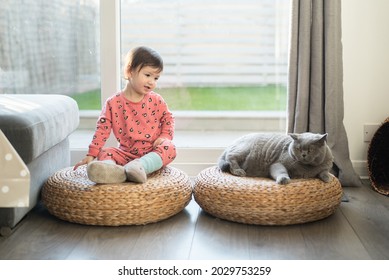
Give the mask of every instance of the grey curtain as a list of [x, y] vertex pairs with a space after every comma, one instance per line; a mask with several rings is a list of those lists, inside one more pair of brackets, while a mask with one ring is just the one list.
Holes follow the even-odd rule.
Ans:
[[353, 168], [349, 155], [348, 141], [346, 132], [343, 122], [344, 113], [343, 94], [343, 76], [341, 30], [341, 0], [291, 0], [291, 22], [288, 89], [288, 132], [300, 133], [304, 132], [323, 133], [328, 132], [328, 143], [334, 155], [334, 168], [333, 172], [339, 179], [343, 186], [361, 186], [361, 181]]

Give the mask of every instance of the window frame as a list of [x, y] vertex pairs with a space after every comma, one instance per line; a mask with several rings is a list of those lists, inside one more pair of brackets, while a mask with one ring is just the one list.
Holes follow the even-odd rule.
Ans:
[[120, 33], [120, 0], [100, 0], [100, 61], [101, 101], [102, 107], [104, 104], [106, 99], [116, 92], [120, 90], [121, 84], [121, 74]]

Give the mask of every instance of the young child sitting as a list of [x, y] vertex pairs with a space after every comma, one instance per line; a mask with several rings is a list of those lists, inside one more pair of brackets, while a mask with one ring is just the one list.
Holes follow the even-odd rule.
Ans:
[[[140, 183], [146, 182], [147, 175], [171, 163], [176, 158], [176, 148], [172, 141], [174, 133], [174, 118], [163, 98], [153, 91], [163, 70], [163, 61], [161, 57], [155, 50], [142, 46], [131, 50], [127, 55], [124, 70], [124, 76], [127, 81], [124, 89], [107, 99], [98, 120], [96, 129], [86, 157], [74, 166], [74, 170], [87, 163], [87, 171], [89, 179], [97, 183], [119, 183], [129, 181]], [[118, 142], [118, 147], [103, 147], [110, 135], [111, 130]]]

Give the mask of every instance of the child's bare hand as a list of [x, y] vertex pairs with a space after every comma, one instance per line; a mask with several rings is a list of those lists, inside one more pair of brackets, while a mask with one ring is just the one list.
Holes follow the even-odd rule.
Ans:
[[74, 166], [73, 170], [76, 170], [79, 166], [87, 164], [95, 159], [93, 156], [86, 156], [85, 158], [80, 161]]
[[166, 139], [167, 138], [158, 138], [158, 140], [157, 138], [153, 144], [153, 148], [155, 148], [159, 145], [163, 143]]

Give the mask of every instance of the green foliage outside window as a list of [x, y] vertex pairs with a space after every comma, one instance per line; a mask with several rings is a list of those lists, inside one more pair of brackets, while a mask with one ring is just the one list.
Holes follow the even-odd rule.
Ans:
[[[267, 85], [269, 86], [240, 87], [199, 87], [177, 88], [162, 88], [154, 90], [162, 95], [168, 104], [170, 109], [174, 111], [186, 110], [208, 111], [285, 111], [286, 107], [286, 88], [283, 86]], [[100, 110], [100, 89], [89, 91], [79, 94], [71, 95], [78, 103], [80, 110]]]

